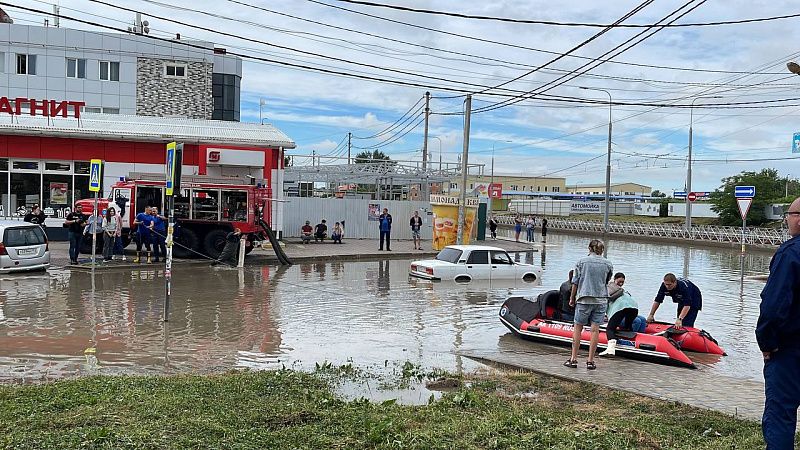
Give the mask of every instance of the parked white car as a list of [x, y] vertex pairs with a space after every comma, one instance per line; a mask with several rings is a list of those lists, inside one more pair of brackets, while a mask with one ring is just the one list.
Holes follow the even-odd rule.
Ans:
[[8, 220], [0, 220], [0, 258], [0, 273], [34, 270], [46, 270], [50, 264], [50, 254], [46, 234], [40, 225], [25, 222]]
[[474, 280], [520, 280], [530, 284], [541, 280], [542, 269], [538, 267], [528, 264], [515, 263], [508, 253], [503, 249], [495, 247], [472, 245], [451, 245], [441, 250], [435, 259], [411, 262], [409, 275], [429, 280], [449, 280], [459, 282], [468, 282]]

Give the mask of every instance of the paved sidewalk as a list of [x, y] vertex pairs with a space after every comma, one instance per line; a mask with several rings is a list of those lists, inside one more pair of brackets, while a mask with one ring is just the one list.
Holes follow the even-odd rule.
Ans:
[[[497, 350], [464, 350], [458, 354], [486, 362], [491, 362], [570, 380], [587, 382], [650, 397], [717, 411], [749, 420], [761, 420], [764, 403], [764, 383], [715, 374], [703, 367], [694, 370], [631, 360], [619, 357], [601, 357], [597, 358], [598, 370], [588, 372], [585, 367], [586, 351], [579, 353], [579, 367], [575, 370], [561, 366], [569, 356], [569, 349], [534, 343], [522, 340], [509, 333], [499, 339]], [[690, 357], [695, 358], [696, 354], [689, 353]]]

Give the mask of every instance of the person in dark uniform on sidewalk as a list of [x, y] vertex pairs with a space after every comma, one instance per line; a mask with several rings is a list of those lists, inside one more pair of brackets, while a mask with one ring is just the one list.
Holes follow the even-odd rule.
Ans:
[[756, 337], [758, 345], [763, 354], [764, 364], [765, 395], [766, 399], [762, 421], [762, 432], [768, 450], [793, 449], [797, 420], [797, 411], [800, 406], [800, 237], [800, 198], [793, 201], [784, 216], [791, 238], [783, 243], [772, 258], [770, 265], [770, 274], [761, 295], [760, 313], [756, 328]]
[[384, 240], [386, 244], [386, 250], [391, 252], [390, 245], [390, 237], [391, 231], [392, 217], [389, 213], [387, 208], [383, 208], [383, 213], [379, 217], [380, 242], [379, 251], [382, 251], [384, 246]]
[[242, 231], [238, 228], [235, 228], [233, 232], [228, 233], [226, 237], [226, 243], [220, 255], [211, 265], [215, 265], [225, 263], [236, 267], [238, 256], [238, 248]]
[[678, 279], [673, 273], [667, 273], [654, 300], [649, 316], [647, 318], [647, 323], [653, 322], [655, 314], [657, 310], [663, 301], [665, 296], [671, 296], [674, 303], [678, 304], [675, 328], [689, 327], [693, 327], [698, 313], [702, 308], [702, 295], [700, 289], [690, 281], [685, 279]]

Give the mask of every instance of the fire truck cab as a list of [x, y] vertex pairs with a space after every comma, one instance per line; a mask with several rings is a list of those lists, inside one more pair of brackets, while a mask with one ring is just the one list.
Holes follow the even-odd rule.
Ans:
[[[174, 202], [176, 226], [173, 251], [176, 257], [191, 257], [203, 255], [216, 259], [224, 248], [226, 235], [238, 227], [247, 238], [246, 253], [254, 249], [254, 242], [266, 239], [261, 220], [270, 224], [271, 198], [270, 188], [254, 179], [208, 177], [208, 176], [182, 176], [180, 192], [176, 192]], [[161, 215], [167, 216], [164, 188], [164, 174], [131, 174], [131, 176], [112, 185], [108, 198], [98, 200], [98, 211], [114, 209], [123, 222], [123, 245], [127, 246], [133, 239], [136, 227], [134, 221], [137, 214], [143, 212], [146, 207], [157, 207]], [[94, 199], [82, 199], [75, 204], [83, 214], [91, 215], [94, 207]], [[82, 250], [91, 253], [91, 239], [84, 239]], [[98, 245], [102, 245], [99, 238]]]

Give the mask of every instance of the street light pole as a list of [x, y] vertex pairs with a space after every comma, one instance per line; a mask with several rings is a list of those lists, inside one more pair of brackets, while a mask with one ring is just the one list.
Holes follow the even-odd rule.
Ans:
[[604, 240], [607, 240], [607, 235], [609, 231], [610, 190], [611, 170], [612, 130], [612, 96], [608, 91], [604, 89], [585, 87], [581, 87], [581, 89], [588, 90], [601, 91], [607, 94], [609, 99], [609, 114], [608, 131], [607, 154], [606, 183], [604, 201]]
[[707, 96], [703, 97], [697, 97], [692, 100], [690, 108], [690, 125], [689, 132], [688, 155], [686, 189], [686, 208], [685, 224], [686, 230], [691, 238], [692, 222], [692, 216], [691, 212], [692, 208], [692, 203], [689, 199], [689, 195], [692, 190], [692, 160], [693, 138], [693, 108], [696, 101], [700, 99], [712, 99], [721, 98], [721, 96]]

